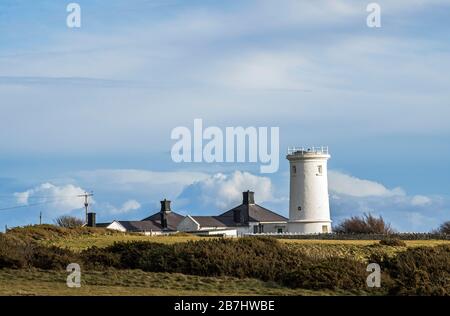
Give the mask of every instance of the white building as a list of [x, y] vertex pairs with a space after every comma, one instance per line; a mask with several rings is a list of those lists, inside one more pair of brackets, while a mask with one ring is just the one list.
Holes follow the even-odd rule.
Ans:
[[171, 210], [171, 202], [165, 199], [159, 203], [161, 203], [161, 208], [159, 212], [154, 213], [154, 214], [139, 221], [131, 221], [115, 220], [110, 223], [101, 223], [95, 224], [95, 219], [93, 226], [100, 227], [104, 227], [108, 229], [124, 232], [129, 232], [138, 233], [146, 235], [158, 235], [176, 233], [178, 224], [183, 220], [184, 216]]
[[287, 158], [290, 163], [290, 191], [289, 214], [288, 229], [289, 233], [311, 234], [316, 233], [331, 233], [331, 227], [327, 173], [327, 162], [330, 157], [328, 151], [328, 147], [313, 147], [308, 149], [302, 148], [288, 148]]
[[255, 203], [254, 196], [254, 192], [247, 191], [243, 193], [243, 200], [242, 204], [218, 216], [186, 216], [177, 227], [178, 231], [194, 233], [200, 235], [243, 236], [241, 235], [256, 233], [282, 233], [287, 231], [287, 218], [269, 210]]

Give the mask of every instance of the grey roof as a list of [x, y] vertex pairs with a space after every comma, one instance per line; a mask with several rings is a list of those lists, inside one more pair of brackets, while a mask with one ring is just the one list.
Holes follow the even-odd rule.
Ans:
[[193, 216], [191, 217], [203, 227], [229, 227], [248, 226], [248, 223], [236, 223], [234, 220], [234, 210], [247, 211], [248, 208], [249, 216], [249, 222], [286, 222], [288, 219], [274, 212], [267, 209], [256, 204], [242, 204], [218, 216]]
[[95, 223], [97, 224], [94, 226], [99, 227], [101, 228], [102, 227], [106, 227], [110, 225], [112, 223], [110, 222], [106, 223]]
[[[184, 219], [184, 216], [179, 214], [172, 211], [166, 213], [168, 230], [172, 230], [176, 231], [177, 229], [178, 224]], [[149, 221], [153, 222], [160, 227], [161, 227], [160, 211], [148, 217], [143, 219], [142, 221]]]
[[[163, 231], [161, 223], [160, 212], [158, 212], [140, 221], [116, 221], [119, 223], [129, 232], [138, 232]], [[178, 225], [185, 217], [175, 212], [166, 212], [167, 220], [167, 227], [164, 231], [176, 231]], [[99, 223], [95, 225], [98, 227], [107, 227], [112, 223]]]
[[247, 211], [248, 209], [249, 219], [250, 222], [284, 222], [289, 220], [285, 217], [280, 215], [257, 204], [242, 204], [220, 215], [220, 217], [229, 217], [233, 220], [233, 214], [234, 210]]
[[[218, 216], [192, 216], [193, 219], [203, 227], [225, 227], [230, 226], [225, 223], [224, 218], [222, 218]], [[234, 223], [228, 223], [232, 225]]]
[[151, 221], [118, 221], [127, 231], [132, 232], [144, 232], [157, 231], [161, 231], [162, 227], [159, 225]]

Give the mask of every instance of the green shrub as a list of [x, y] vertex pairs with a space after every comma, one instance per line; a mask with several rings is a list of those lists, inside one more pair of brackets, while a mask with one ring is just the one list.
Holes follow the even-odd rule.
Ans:
[[15, 238], [12, 238], [4, 234], [0, 234], [0, 268], [10, 268], [17, 269], [25, 267], [27, 264], [27, 258], [29, 255], [25, 243]]
[[[373, 254], [367, 256], [368, 261], [380, 264], [382, 271], [382, 289], [368, 289], [365, 283], [368, 275], [366, 268], [367, 262], [348, 255], [342, 256], [336, 253], [322, 256], [306, 251], [299, 251], [272, 238], [259, 238], [253, 237], [234, 239], [217, 239], [183, 243], [165, 244], [146, 242], [125, 242], [117, 243], [105, 248], [93, 247], [79, 253], [56, 247], [47, 247], [30, 240], [21, 240], [14, 235], [0, 234], [0, 268], [24, 268], [33, 267], [43, 269], [64, 269], [71, 262], [79, 263], [83, 268], [96, 269], [112, 268], [121, 269], [140, 269], [150, 272], [166, 272], [205, 276], [229, 276], [241, 278], [253, 278], [277, 283], [294, 288], [339, 290], [400, 295], [450, 295], [450, 245], [428, 247], [401, 249], [392, 254], [382, 250], [383, 246], [377, 244], [369, 251]], [[392, 245], [391, 240], [384, 243]]]
[[301, 265], [294, 270], [286, 273], [283, 279], [283, 283], [287, 286], [295, 288], [322, 289], [344, 289], [357, 291], [358, 290], [367, 290], [366, 282], [367, 274], [365, 265], [360, 262], [343, 258], [333, 258], [314, 262], [311, 261]]
[[27, 240], [20, 240], [14, 236], [10, 236], [7, 234], [0, 234], [0, 268], [11, 268], [16, 269], [34, 267], [44, 269], [64, 269], [70, 263], [78, 260], [71, 251], [56, 247], [48, 247], [40, 245], [35, 242]]
[[56, 226], [54, 225], [44, 224], [42, 225], [32, 225], [10, 229], [9, 228], [8, 232], [4, 235], [18, 238], [23, 241], [29, 241], [52, 240], [60, 238], [70, 237], [74, 236], [79, 237], [99, 234], [104, 235], [114, 235], [123, 234], [120, 232], [111, 230], [104, 228], [82, 227], [75, 227], [69, 228]]
[[442, 245], [434, 247], [427, 247], [409, 248], [393, 257], [379, 256], [375, 256], [371, 258], [372, 262], [377, 262], [390, 276], [394, 283], [390, 288], [390, 294], [395, 295], [450, 295], [450, 245]]
[[83, 263], [85, 267], [95, 269], [95, 268], [108, 267], [121, 268], [120, 259], [120, 255], [110, 252], [108, 252], [103, 249], [96, 247], [91, 247], [80, 254], [80, 258]]
[[33, 267], [48, 270], [54, 270], [65, 269], [70, 263], [79, 261], [73, 253], [69, 250], [60, 248], [55, 246], [47, 247], [39, 245], [33, 245], [32, 253], [28, 263], [29, 267]]
[[206, 240], [168, 245], [156, 243], [142, 242], [117, 243], [104, 249], [92, 248], [82, 252], [81, 256], [91, 264], [95, 263], [109, 267], [117, 267], [123, 269], [140, 269], [151, 272], [167, 272], [206, 276], [230, 276], [242, 278], [255, 278], [266, 281], [273, 281], [292, 287], [300, 287], [312, 289], [333, 289], [338, 288], [350, 290], [360, 289], [364, 286], [367, 273], [364, 269], [364, 265], [353, 260], [332, 258], [324, 260], [318, 260], [292, 251], [286, 246], [271, 238], [261, 238], [249, 237], [235, 240], [227, 239]]

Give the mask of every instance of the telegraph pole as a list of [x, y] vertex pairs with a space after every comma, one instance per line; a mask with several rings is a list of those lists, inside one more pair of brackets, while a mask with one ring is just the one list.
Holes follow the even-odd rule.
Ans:
[[85, 222], [87, 225], [88, 219], [88, 215], [89, 197], [93, 197], [93, 192], [88, 193], [88, 192], [83, 193], [85, 194], [79, 195], [77, 196], [80, 197], [84, 197], [85, 216]]
[[41, 210], [39, 217], [39, 225], [42, 225], [42, 212]]

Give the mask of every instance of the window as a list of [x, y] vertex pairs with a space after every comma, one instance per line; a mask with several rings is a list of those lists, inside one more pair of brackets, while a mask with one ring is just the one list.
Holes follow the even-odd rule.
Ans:
[[283, 234], [283, 229], [282, 228], [278, 228], [277, 231], [277, 233], [281, 234], [282, 232]]
[[298, 208], [298, 211], [301, 211], [302, 209], [302, 207], [300, 205]]
[[328, 226], [327, 225], [323, 225], [322, 228], [322, 233], [328, 233]]
[[292, 169], [292, 173], [295, 174], [296, 174], [296, 166], [293, 166]]
[[255, 225], [253, 227], [254, 234], [257, 234], [258, 232], [258, 227], [259, 226]]
[[323, 173], [323, 166], [322, 165], [318, 165], [318, 174], [316, 175], [322, 175]]

